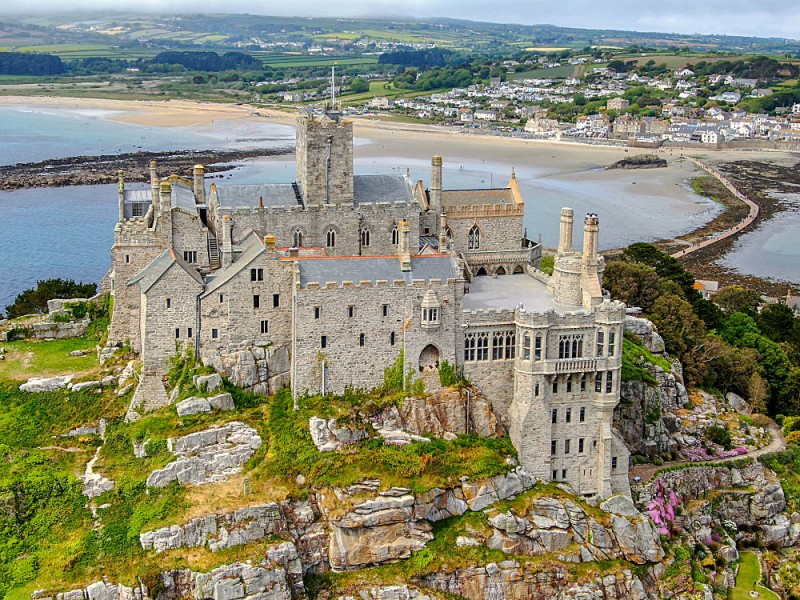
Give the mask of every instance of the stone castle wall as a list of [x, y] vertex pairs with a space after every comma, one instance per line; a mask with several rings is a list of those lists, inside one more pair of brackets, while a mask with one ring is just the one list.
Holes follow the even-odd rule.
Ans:
[[208, 240], [208, 230], [202, 223], [198, 215], [188, 213], [180, 209], [174, 209], [172, 213], [173, 227], [172, 244], [179, 256], [184, 257], [184, 252], [191, 251], [196, 252], [196, 262], [191, 266], [203, 269], [209, 269]]
[[311, 118], [302, 118], [298, 121], [296, 146], [297, 168], [297, 180], [303, 194], [306, 205], [311, 206], [326, 204], [353, 205], [353, 170], [352, 123], [348, 121], [318, 121]]
[[[341, 393], [347, 386], [369, 388], [381, 385], [384, 379], [384, 369], [393, 365], [403, 347], [403, 327], [406, 322], [405, 348], [406, 368], [418, 373], [420, 356], [427, 345], [432, 345], [439, 351], [439, 359], [455, 364], [460, 346], [460, 331], [458, 315], [461, 309], [462, 297], [456, 279], [443, 282], [416, 282], [410, 285], [385, 282], [374, 285], [370, 283], [321, 284], [297, 289], [296, 312], [294, 320], [294, 340], [293, 369], [294, 389], [297, 393], [314, 392], [322, 388], [322, 361], [326, 363], [326, 386], [328, 392]], [[436, 329], [423, 329], [421, 322], [421, 303], [427, 289], [433, 289], [440, 300], [439, 325]], [[321, 347], [321, 337], [326, 335], [326, 348]], [[349, 317], [349, 306], [354, 307], [354, 317]], [[360, 335], [364, 333], [364, 346], [360, 345]], [[383, 305], [387, 305], [387, 317], [383, 313]], [[315, 318], [315, 308], [319, 308], [319, 318]]]

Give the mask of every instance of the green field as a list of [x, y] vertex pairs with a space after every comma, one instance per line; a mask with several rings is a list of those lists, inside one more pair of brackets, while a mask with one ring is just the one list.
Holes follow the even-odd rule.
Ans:
[[316, 56], [298, 55], [276, 54], [267, 52], [253, 51], [252, 55], [263, 62], [265, 66], [269, 66], [274, 68], [308, 67], [321, 66], [344, 65], [370, 65], [377, 64], [377, 57], [371, 56], [362, 57], [358, 56]]
[[780, 600], [779, 596], [770, 590], [758, 584], [761, 578], [760, 564], [758, 558], [755, 554], [748, 552], [743, 552], [740, 556], [739, 571], [736, 580], [736, 586], [730, 590], [729, 596], [729, 600], [751, 600], [750, 592], [754, 590], [758, 592], [760, 598], [771, 600]]
[[564, 79], [575, 76], [577, 66], [580, 69], [581, 65], [562, 64], [561, 67], [536, 69], [522, 72], [509, 74], [509, 78], [514, 79], [536, 78], [541, 79]]

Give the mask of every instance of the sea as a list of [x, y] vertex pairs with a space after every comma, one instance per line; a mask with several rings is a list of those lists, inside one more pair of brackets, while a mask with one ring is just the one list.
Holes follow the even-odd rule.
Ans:
[[[35, 286], [37, 280], [57, 277], [97, 283], [109, 269], [109, 255], [117, 213], [116, 185], [28, 189], [0, 192], [0, 313], [22, 290]], [[621, 173], [612, 179], [587, 173], [555, 173], [529, 165], [515, 168], [526, 203], [526, 235], [549, 246], [556, 245], [560, 207], [570, 205], [578, 215], [597, 211], [602, 221], [601, 249], [622, 247], [636, 241], [650, 241], [683, 234], [712, 219], [720, 210], [719, 206], [694, 194], [686, 181], [678, 181], [663, 170]], [[0, 164], [14, 164], [62, 157], [152, 151], [267, 148], [284, 147], [294, 143], [294, 128], [256, 117], [212, 123], [202, 126], [165, 128], [131, 124], [112, 120], [118, 111], [17, 105], [0, 107]], [[765, 224], [729, 257], [738, 268], [798, 281], [798, 272], [792, 269], [800, 254], [797, 236], [780, 229], [772, 231], [769, 223]], [[480, 160], [448, 154], [443, 175], [446, 188], [500, 187], [506, 185], [513, 166], [487, 158]], [[355, 142], [355, 170], [357, 174], [407, 173], [414, 179], [430, 180], [430, 157], [418, 155], [412, 145], [400, 155], [380, 156], [377, 151], [361, 152], [373, 141], [359, 138]], [[232, 170], [218, 177], [217, 183], [289, 182], [295, 180], [293, 155], [252, 160], [234, 164]], [[657, 184], [671, 187], [669, 194], [635, 192], [634, 184], [645, 176]], [[783, 256], [772, 270], [772, 256]]]

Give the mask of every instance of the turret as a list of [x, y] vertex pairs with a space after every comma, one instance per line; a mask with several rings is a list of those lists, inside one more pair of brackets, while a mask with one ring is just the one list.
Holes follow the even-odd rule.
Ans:
[[353, 131], [351, 122], [343, 119], [334, 119], [324, 116], [318, 119], [308, 116], [298, 118], [296, 138], [296, 159], [297, 181], [305, 206], [320, 206], [324, 204], [347, 205], [354, 206], [353, 167]]
[[118, 181], [119, 185], [118, 190], [118, 198], [119, 222], [123, 222], [125, 219], [124, 198], [125, 192], [124, 181], [124, 177], [125, 171], [120, 169], [117, 173], [118, 175]]
[[159, 179], [157, 175], [157, 164], [155, 160], [151, 160], [149, 165], [150, 177], [152, 204], [154, 207], [158, 206], [159, 200]]
[[206, 202], [205, 188], [204, 183], [205, 169], [202, 164], [196, 164], [193, 169], [193, 188], [196, 204], [205, 204]]
[[223, 221], [222, 257], [222, 266], [225, 267], [231, 264], [232, 260], [232, 228], [233, 224], [231, 215], [225, 214], [222, 219]]
[[442, 168], [443, 160], [441, 156], [436, 155], [432, 157], [431, 163], [432, 167], [431, 181], [429, 199], [429, 209], [437, 212], [441, 212], [442, 182]]
[[572, 252], [573, 222], [573, 209], [567, 207], [561, 208], [560, 231], [558, 253], [560, 254]]
[[409, 236], [409, 223], [405, 220], [401, 220], [398, 225], [399, 240], [398, 253], [402, 272], [410, 272], [412, 267], [411, 262]]

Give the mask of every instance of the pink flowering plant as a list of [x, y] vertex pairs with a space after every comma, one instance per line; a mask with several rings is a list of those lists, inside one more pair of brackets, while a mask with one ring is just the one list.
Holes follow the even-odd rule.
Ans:
[[681, 502], [680, 497], [672, 490], [666, 490], [660, 479], [656, 485], [655, 495], [649, 504], [647, 512], [651, 519], [657, 527], [659, 533], [668, 537], [670, 533], [670, 529], [676, 517], [676, 510]]

